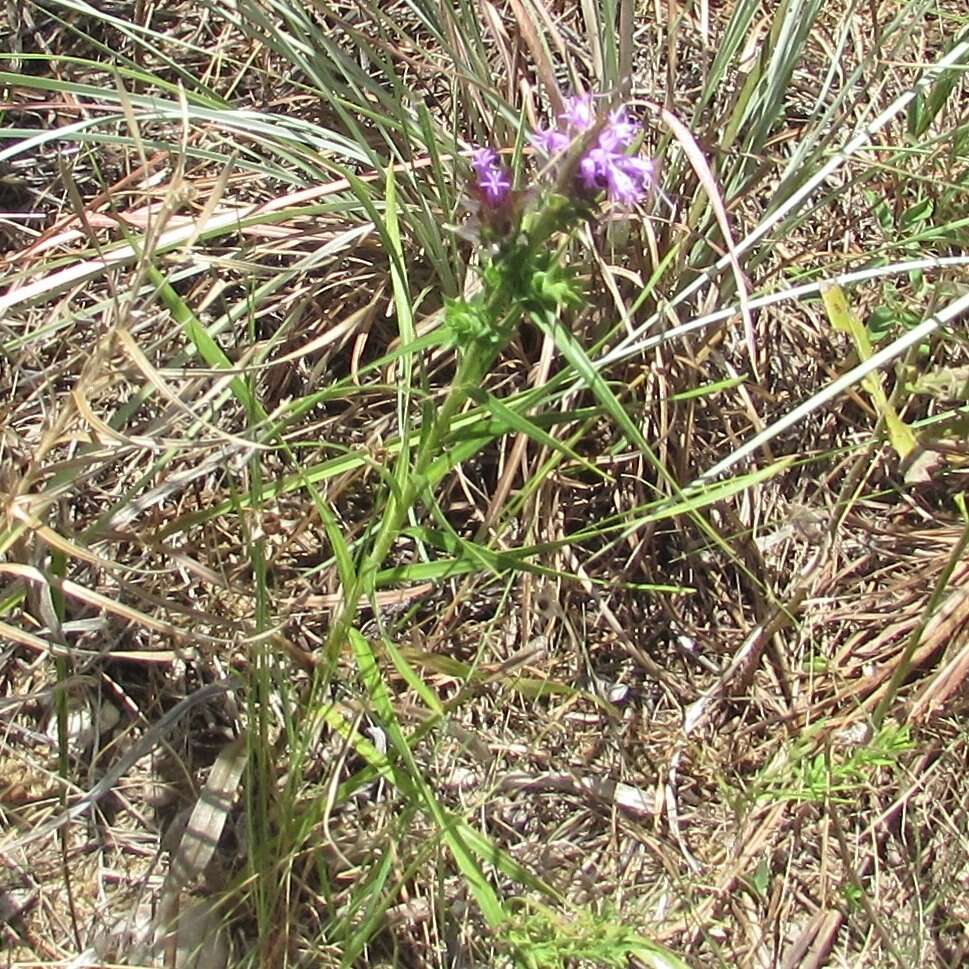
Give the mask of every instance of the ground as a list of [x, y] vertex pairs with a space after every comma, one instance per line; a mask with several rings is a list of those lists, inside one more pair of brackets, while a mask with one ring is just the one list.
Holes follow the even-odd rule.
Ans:
[[[961, 4], [699, 3], [424, 2], [28, 0], [6, 4], [0, 164], [0, 725], [0, 920], [6, 965], [345, 966], [958, 967], [969, 963], [969, 733], [965, 728], [969, 642], [966, 480], [969, 125], [965, 109], [969, 35]], [[464, 388], [461, 368], [486, 336], [455, 336], [456, 307], [488, 290], [487, 266], [507, 260], [506, 213], [489, 218], [469, 191], [468, 149], [491, 143], [515, 176], [527, 212], [549, 203], [549, 171], [527, 133], [554, 120], [556, 99], [581, 89], [626, 102], [644, 125], [635, 150], [654, 161], [655, 184], [634, 208], [588, 198], [580, 222], [526, 257], [565, 270], [540, 310], [524, 299], [483, 377]]]

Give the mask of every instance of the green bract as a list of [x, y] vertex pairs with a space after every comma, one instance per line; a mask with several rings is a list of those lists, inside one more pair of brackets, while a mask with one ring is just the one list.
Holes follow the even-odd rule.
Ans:
[[555, 313], [564, 308], [572, 308], [582, 305], [583, 298], [573, 271], [559, 263], [559, 255], [521, 241], [507, 243], [486, 261], [481, 273], [482, 289], [471, 299], [446, 299], [445, 318], [451, 344], [467, 350], [475, 346], [497, 350], [510, 334], [507, 328], [508, 321], [532, 312]]
[[582, 304], [582, 295], [577, 286], [573, 274], [566, 268], [553, 263], [548, 269], [536, 270], [532, 275], [528, 302], [538, 304], [536, 308], [553, 312], [561, 307], [575, 307]]
[[480, 302], [461, 299], [450, 300], [446, 301], [445, 317], [446, 325], [451, 334], [449, 344], [460, 347], [466, 347], [474, 343], [487, 343], [497, 339], [497, 331], [483, 312]]

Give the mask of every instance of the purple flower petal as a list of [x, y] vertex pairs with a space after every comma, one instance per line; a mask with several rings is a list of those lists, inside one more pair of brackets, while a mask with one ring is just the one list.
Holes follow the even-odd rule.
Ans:
[[644, 183], [649, 181], [652, 177], [654, 173], [654, 166], [652, 160], [634, 156], [621, 155], [616, 163], [625, 171], [633, 177]]
[[478, 176], [482, 176], [489, 171], [497, 167], [498, 163], [498, 155], [496, 151], [489, 147], [479, 147], [472, 150], [470, 158], [471, 167]]
[[578, 169], [580, 182], [588, 191], [596, 191], [607, 187], [607, 174], [612, 154], [599, 147], [589, 150], [580, 160]]
[[596, 192], [604, 189], [611, 201], [626, 205], [632, 205], [642, 200], [646, 193], [648, 183], [653, 173], [652, 163], [647, 160], [609, 150], [600, 144], [587, 152], [579, 162], [578, 171], [579, 181], [587, 191]]
[[617, 155], [610, 166], [607, 178], [607, 194], [611, 200], [626, 205], [632, 205], [642, 200], [646, 193], [648, 182], [653, 173], [652, 163], [647, 160], [631, 156]]
[[571, 138], [563, 132], [554, 128], [543, 129], [539, 127], [530, 139], [536, 149], [547, 155], [554, 155], [566, 149], [571, 143]]
[[511, 188], [511, 179], [508, 172], [500, 168], [491, 168], [479, 174], [477, 184], [485, 202], [490, 206], [496, 208], [500, 206], [507, 198]]
[[565, 102], [565, 111], [558, 117], [566, 128], [570, 128], [577, 132], [585, 131], [592, 127], [595, 121], [591, 95], [585, 94], [567, 98]]
[[638, 122], [628, 116], [626, 107], [622, 106], [610, 112], [609, 119], [599, 136], [599, 145], [607, 150], [628, 147], [634, 139], [641, 126]]
[[610, 168], [607, 178], [607, 194], [610, 200], [625, 205], [632, 205], [639, 201], [643, 195], [642, 184], [626, 170], [617, 164]]

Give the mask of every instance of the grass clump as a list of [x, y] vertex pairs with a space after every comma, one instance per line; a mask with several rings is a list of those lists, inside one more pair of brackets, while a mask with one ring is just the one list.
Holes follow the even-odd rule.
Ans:
[[959, 965], [966, 952], [965, 738], [958, 724], [966, 676], [965, 335], [969, 159], [964, 100], [969, 39], [960, 6], [900, 1], [880, 11], [808, 0], [676, 8], [664, 22], [633, 3], [341, 3], [334, 0], [184, 0], [157, 6], [32, 0], [5, 7], [1, 131], [0, 560], [5, 943], [19, 962], [199, 965], [648, 965]]

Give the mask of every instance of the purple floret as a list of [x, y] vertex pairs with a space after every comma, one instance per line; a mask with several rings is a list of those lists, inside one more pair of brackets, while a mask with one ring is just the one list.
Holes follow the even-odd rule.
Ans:
[[547, 155], [554, 155], [568, 148], [572, 140], [568, 135], [558, 129], [552, 128], [545, 129], [540, 128], [535, 131], [531, 139], [532, 143], [538, 150]]
[[618, 157], [610, 167], [607, 176], [607, 194], [611, 200], [624, 205], [634, 205], [645, 197], [653, 170], [652, 165], [648, 160], [624, 155]]
[[612, 154], [601, 147], [594, 147], [585, 154], [580, 161], [578, 170], [581, 183], [588, 191], [594, 191], [606, 188], [605, 176]]
[[586, 94], [570, 97], [565, 100], [565, 110], [558, 118], [566, 128], [579, 132], [585, 131], [592, 127], [595, 122], [595, 118], [591, 95]]
[[489, 206], [497, 208], [502, 205], [509, 195], [511, 187], [511, 176], [505, 169], [494, 167], [478, 174], [477, 186], [484, 200]]
[[472, 150], [470, 158], [470, 163], [473, 170], [479, 177], [485, 174], [489, 171], [498, 167], [498, 155], [496, 151], [489, 147], [479, 147]]
[[579, 161], [579, 179], [584, 188], [591, 192], [605, 190], [610, 200], [625, 205], [632, 205], [642, 200], [646, 193], [649, 181], [653, 171], [652, 164], [647, 160], [613, 151], [603, 146], [601, 142], [593, 148]]
[[610, 112], [608, 122], [604, 127], [599, 137], [599, 144], [606, 149], [625, 148], [632, 143], [641, 126], [638, 121], [629, 118], [626, 107], [622, 106]]

